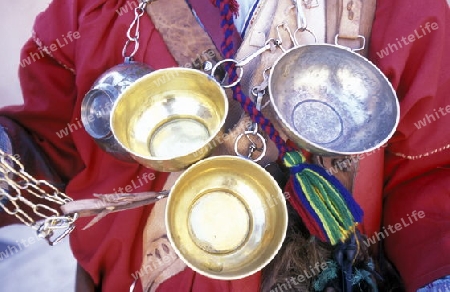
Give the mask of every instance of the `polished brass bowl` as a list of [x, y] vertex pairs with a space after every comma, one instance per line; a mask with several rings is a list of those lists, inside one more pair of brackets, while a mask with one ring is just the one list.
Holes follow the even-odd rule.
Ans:
[[320, 155], [351, 155], [370, 151], [383, 145], [393, 134], [398, 124], [399, 118], [399, 104], [395, 93], [390, 83], [380, 70], [365, 58], [345, 48], [326, 44], [301, 46], [294, 48], [285, 53], [276, 61], [271, 70], [269, 82], [270, 99], [279, 123], [290, 139], [303, 148]]
[[112, 109], [111, 122], [111, 128], [115, 137], [122, 147], [126, 149], [136, 161], [145, 166], [161, 171], [178, 171], [185, 168], [208, 155], [217, 143], [214, 139], [223, 132], [223, 127], [228, 110], [228, 102], [225, 92], [213, 78], [197, 70], [184, 68], [168, 68], [155, 71], [138, 80], [123, 92]]
[[278, 251], [285, 237], [287, 226], [287, 212], [285, 199], [278, 185], [268, 172], [254, 162], [235, 156], [215, 156], [203, 160], [189, 167], [178, 179], [172, 188], [167, 204], [166, 215], [166, 224], [169, 238], [175, 250], [182, 260], [191, 268], [201, 274], [211, 278], [220, 279], [237, 279], [245, 277], [260, 270], [271, 261]]

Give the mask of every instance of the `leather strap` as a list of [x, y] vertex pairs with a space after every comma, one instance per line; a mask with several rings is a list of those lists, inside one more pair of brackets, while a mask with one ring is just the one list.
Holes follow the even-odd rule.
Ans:
[[341, 38], [355, 39], [359, 37], [360, 20], [362, 9], [362, 0], [343, 0], [343, 7], [340, 20], [339, 32], [338, 36]]
[[205, 69], [199, 66], [199, 61], [206, 61], [209, 59], [221, 60], [221, 56], [213, 42], [205, 31], [199, 24], [185, 0], [162, 0], [153, 2], [147, 6], [147, 12], [156, 28], [160, 33], [171, 54], [180, 66], [198, 69]]
[[[326, 0], [326, 18], [327, 22], [326, 41], [328, 43], [334, 43], [336, 35], [354, 35], [356, 34], [355, 30], [356, 24], [348, 25], [348, 27], [352, 27], [353, 33], [344, 31], [340, 32], [342, 18], [347, 18], [348, 20], [350, 14], [346, 7], [344, 7], [344, 2], [346, 3], [351, 2], [348, 0]], [[374, 18], [376, 6], [376, 0], [366, 0], [360, 3], [362, 4], [359, 20], [359, 27], [358, 34], [364, 37], [366, 41], [365, 48], [357, 53], [367, 57], [373, 20]], [[355, 38], [341, 38], [339, 40], [339, 44], [351, 48], [359, 48], [362, 43], [355, 41]], [[353, 14], [357, 7], [351, 5]], [[356, 18], [354, 14], [352, 18]]]

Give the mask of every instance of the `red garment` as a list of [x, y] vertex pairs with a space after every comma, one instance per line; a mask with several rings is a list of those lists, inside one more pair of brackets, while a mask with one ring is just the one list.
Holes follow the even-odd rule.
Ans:
[[[399, 270], [408, 291], [415, 291], [426, 284], [446, 275], [450, 275], [450, 174], [450, 86], [450, 14], [449, 7], [445, 0], [436, 1], [400, 0], [394, 1], [382, 0], [377, 2], [377, 10], [372, 32], [370, 57], [381, 70], [387, 75], [397, 92], [401, 108], [400, 123], [396, 133], [389, 143], [386, 153], [384, 176], [385, 180], [384, 193], [385, 197], [383, 226], [400, 224], [401, 230], [388, 233], [385, 242], [386, 253]], [[434, 152], [435, 149], [440, 152], [415, 160], [409, 160], [393, 154], [400, 153], [412, 156]], [[425, 217], [411, 223], [408, 220], [414, 211], [424, 211]], [[382, 49], [390, 54], [381, 57]], [[426, 126], [419, 125], [419, 121], [426, 122]]]
[[[151, 171], [138, 165], [119, 161], [102, 151], [83, 129], [77, 129], [61, 139], [57, 134], [69, 124], [80, 126], [80, 105], [83, 97], [98, 76], [111, 67], [122, 62], [121, 52], [126, 32], [134, 16], [134, 12], [127, 12], [120, 16], [118, 10], [127, 6], [127, 0], [67, 0], [53, 2], [47, 11], [40, 15], [35, 24], [36, 42], [30, 41], [25, 45], [21, 58], [26, 59], [31, 53], [40, 54], [35, 42], [48, 46], [57, 43], [58, 49], [52, 52], [53, 57], [43, 57], [20, 69], [20, 75], [25, 105], [3, 109], [0, 114], [18, 122], [31, 132], [35, 141], [50, 158], [63, 180], [68, 182], [66, 193], [74, 199], [90, 198], [93, 193], [110, 193]], [[450, 105], [450, 100], [443, 95], [449, 91], [449, 38], [447, 28], [450, 14], [444, 0], [432, 5], [410, 0], [387, 1], [379, 1], [371, 45], [371, 57], [388, 76], [398, 91], [402, 109], [402, 121], [389, 149], [390, 152], [421, 153], [449, 144], [449, 130], [445, 122], [435, 122], [422, 130], [415, 129], [414, 122], [441, 106]], [[448, 182], [444, 178], [448, 169], [442, 168], [431, 171], [438, 166], [449, 166], [449, 150], [425, 159], [409, 161], [388, 154], [385, 172], [386, 186], [385, 224], [394, 224], [414, 210], [424, 210], [426, 217], [387, 238], [386, 247], [389, 255], [399, 269], [410, 291], [450, 272], [449, 239], [443, 235], [449, 228]], [[77, 220], [77, 227], [71, 236], [71, 244], [75, 257], [97, 284], [101, 282], [103, 291], [127, 291], [133, 280], [132, 274], [139, 270], [141, 262], [143, 228], [152, 207], [148, 206], [134, 210], [111, 214], [86, 231], [81, 230], [91, 218]], [[238, 281], [217, 281], [206, 278], [187, 269], [161, 285], [157, 291], [259, 291], [260, 274]], [[177, 65], [147, 16], [141, 19], [140, 48], [135, 59], [158, 69]], [[407, 36], [426, 21], [438, 22], [439, 29], [382, 59], [376, 53], [403, 36]], [[155, 173], [155, 180], [133, 191], [161, 190], [168, 174]], [[79, 39], [65, 43], [68, 31], [80, 33]], [[209, 1], [205, 0], [205, 8], [211, 9]], [[431, 135], [431, 128], [440, 135]], [[203, 16], [201, 6], [196, 11]], [[220, 19], [210, 14], [208, 19]], [[359, 181], [368, 181], [366, 176]]]
[[[80, 125], [81, 101], [97, 77], [111, 67], [124, 61], [121, 54], [126, 38], [126, 32], [134, 17], [134, 11], [124, 12], [123, 8], [134, 7], [125, 0], [69, 0], [65, 1], [53, 1], [45, 12], [39, 15], [34, 26], [35, 39], [27, 42], [22, 52], [21, 60], [33, 56], [35, 60], [19, 70], [24, 97], [24, 106], [4, 108], [0, 115], [17, 121], [32, 133], [36, 142], [53, 161], [57, 172], [68, 182], [66, 193], [74, 199], [91, 198], [93, 193], [111, 193], [130, 184], [146, 173], [155, 172], [136, 163], [122, 162], [103, 152]], [[108, 215], [89, 230], [81, 230], [91, 218], [82, 218], [77, 221], [76, 228], [69, 238], [74, 255], [83, 268], [91, 275], [95, 283], [101, 283], [102, 291], [128, 291], [135, 278], [131, 277], [141, 268], [143, 230], [152, 206]], [[219, 281], [200, 276], [186, 267], [185, 271], [161, 285], [158, 291], [207, 291], [257, 291], [260, 283], [259, 274], [240, 281]], [[134, 60], [146, 63], [156, 69], [177, 66], [148, 16], [144, 15], [141, 20], [140, 47]], [[140, 187], [133, 188], [133, 192], [161, 190], [167, 177], [167, 173], [155, 173], [155, 179]], [[36, 43], [48, 46], [55, 43], [59, 48], [51, 52], [54, 58], [41, 54]], [[79, 32], [79, 38], [74, 41], [69, 41], [67, 34]], [[57, 134], [63, 129], [69, 130], [71, 134], [59, 139]], [[208, 1], [204, 3], [215, 9]], [[118, 13], [122, 7], [122, 16]]]

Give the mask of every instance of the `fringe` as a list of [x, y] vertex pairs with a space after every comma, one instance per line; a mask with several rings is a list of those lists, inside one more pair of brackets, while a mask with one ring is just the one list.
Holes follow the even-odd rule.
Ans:
[[220, 7], [219, 3], [222, 2], [224, 6], [225, 5], [228, 4], [230, 10], [235, 17], [239, 16], [239, 5], [237, 1], [238, 0], [210, 0], [210, 1], [214, 6], [219, 7]]

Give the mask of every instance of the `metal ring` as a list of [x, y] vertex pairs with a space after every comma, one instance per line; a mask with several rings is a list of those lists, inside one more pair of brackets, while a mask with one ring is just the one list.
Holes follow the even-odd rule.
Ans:
[[297, 32], [305, 32], [305, 31], [311, 34], [314, 39], [314, 43], [317, 43], [317, 39], [315, 35], [312, 31], [307, 28], [300, 28], [296, 29], [294, 33], [294, 37], [296, 45], [297, 46], [301, 45], [300, 44], [297, 39]]
[[[282, 27], [283, 27], [286, 32], [288, 33], [290, 40], [295, 47], [297, 42], [296, 43], [295, 37], [292, 33], [288, 26], [283, 21], [283, 23], [279, 25], [276, 27], [278, 39], [282, 40], [281, 34], [279, 28]], [[283, 48], [282, 50], [284, 50]]]
[[213, 68], [212, 68], [210, 76], [211, 75], [214, 79], [215, 74], [214, 74], [218, 67], [224, 63], [227, 62], [231, 62], [236, 64], [236, 69], [240, 69], [238, 73], [238, 77], [237, 80], [232, 83], [227, 85], [223, 85], [224, 80], [222, 80], [219, 82], [223, 88], [229, 88], [233, 87], [238, 84], [241, 80], [243, 75], [243, 71], [242, 66], [239, 66], [237, 61], [233, 59], [224, 59], [224, 60], [217, 62]]
[[[246, 132], [240, 134], [236, 139], [235, 141], [234, 150], [237, 156], [252, 160], [253, 162], [257, 162], [259, 161], [265, 156], [267, 147], [266, 142], [263, 136], [259, 133], [254, 133], [254, 131], [244, 131]], [[246, 156], [240, 154], [238, 150], [238, 143], [240, 140], [244, 135], [252, 135], [258, 137], [262, 142], [262, 148], [261, 155], [259, 156], [255, 159], [251, 159], [248, 155]], [[251, 157], [251, 152], [250, 155]]]
[[133, 52], [127, 57], [132, 59], [137, 52], [139, 48], [139, 41], [137, 40], [132, 40], [128, 39], [125, 44], [122, 51], [122, 57], [127, 58], [126, 53], [128, 46], [131, 42], [133, 42], [135, 43]]

